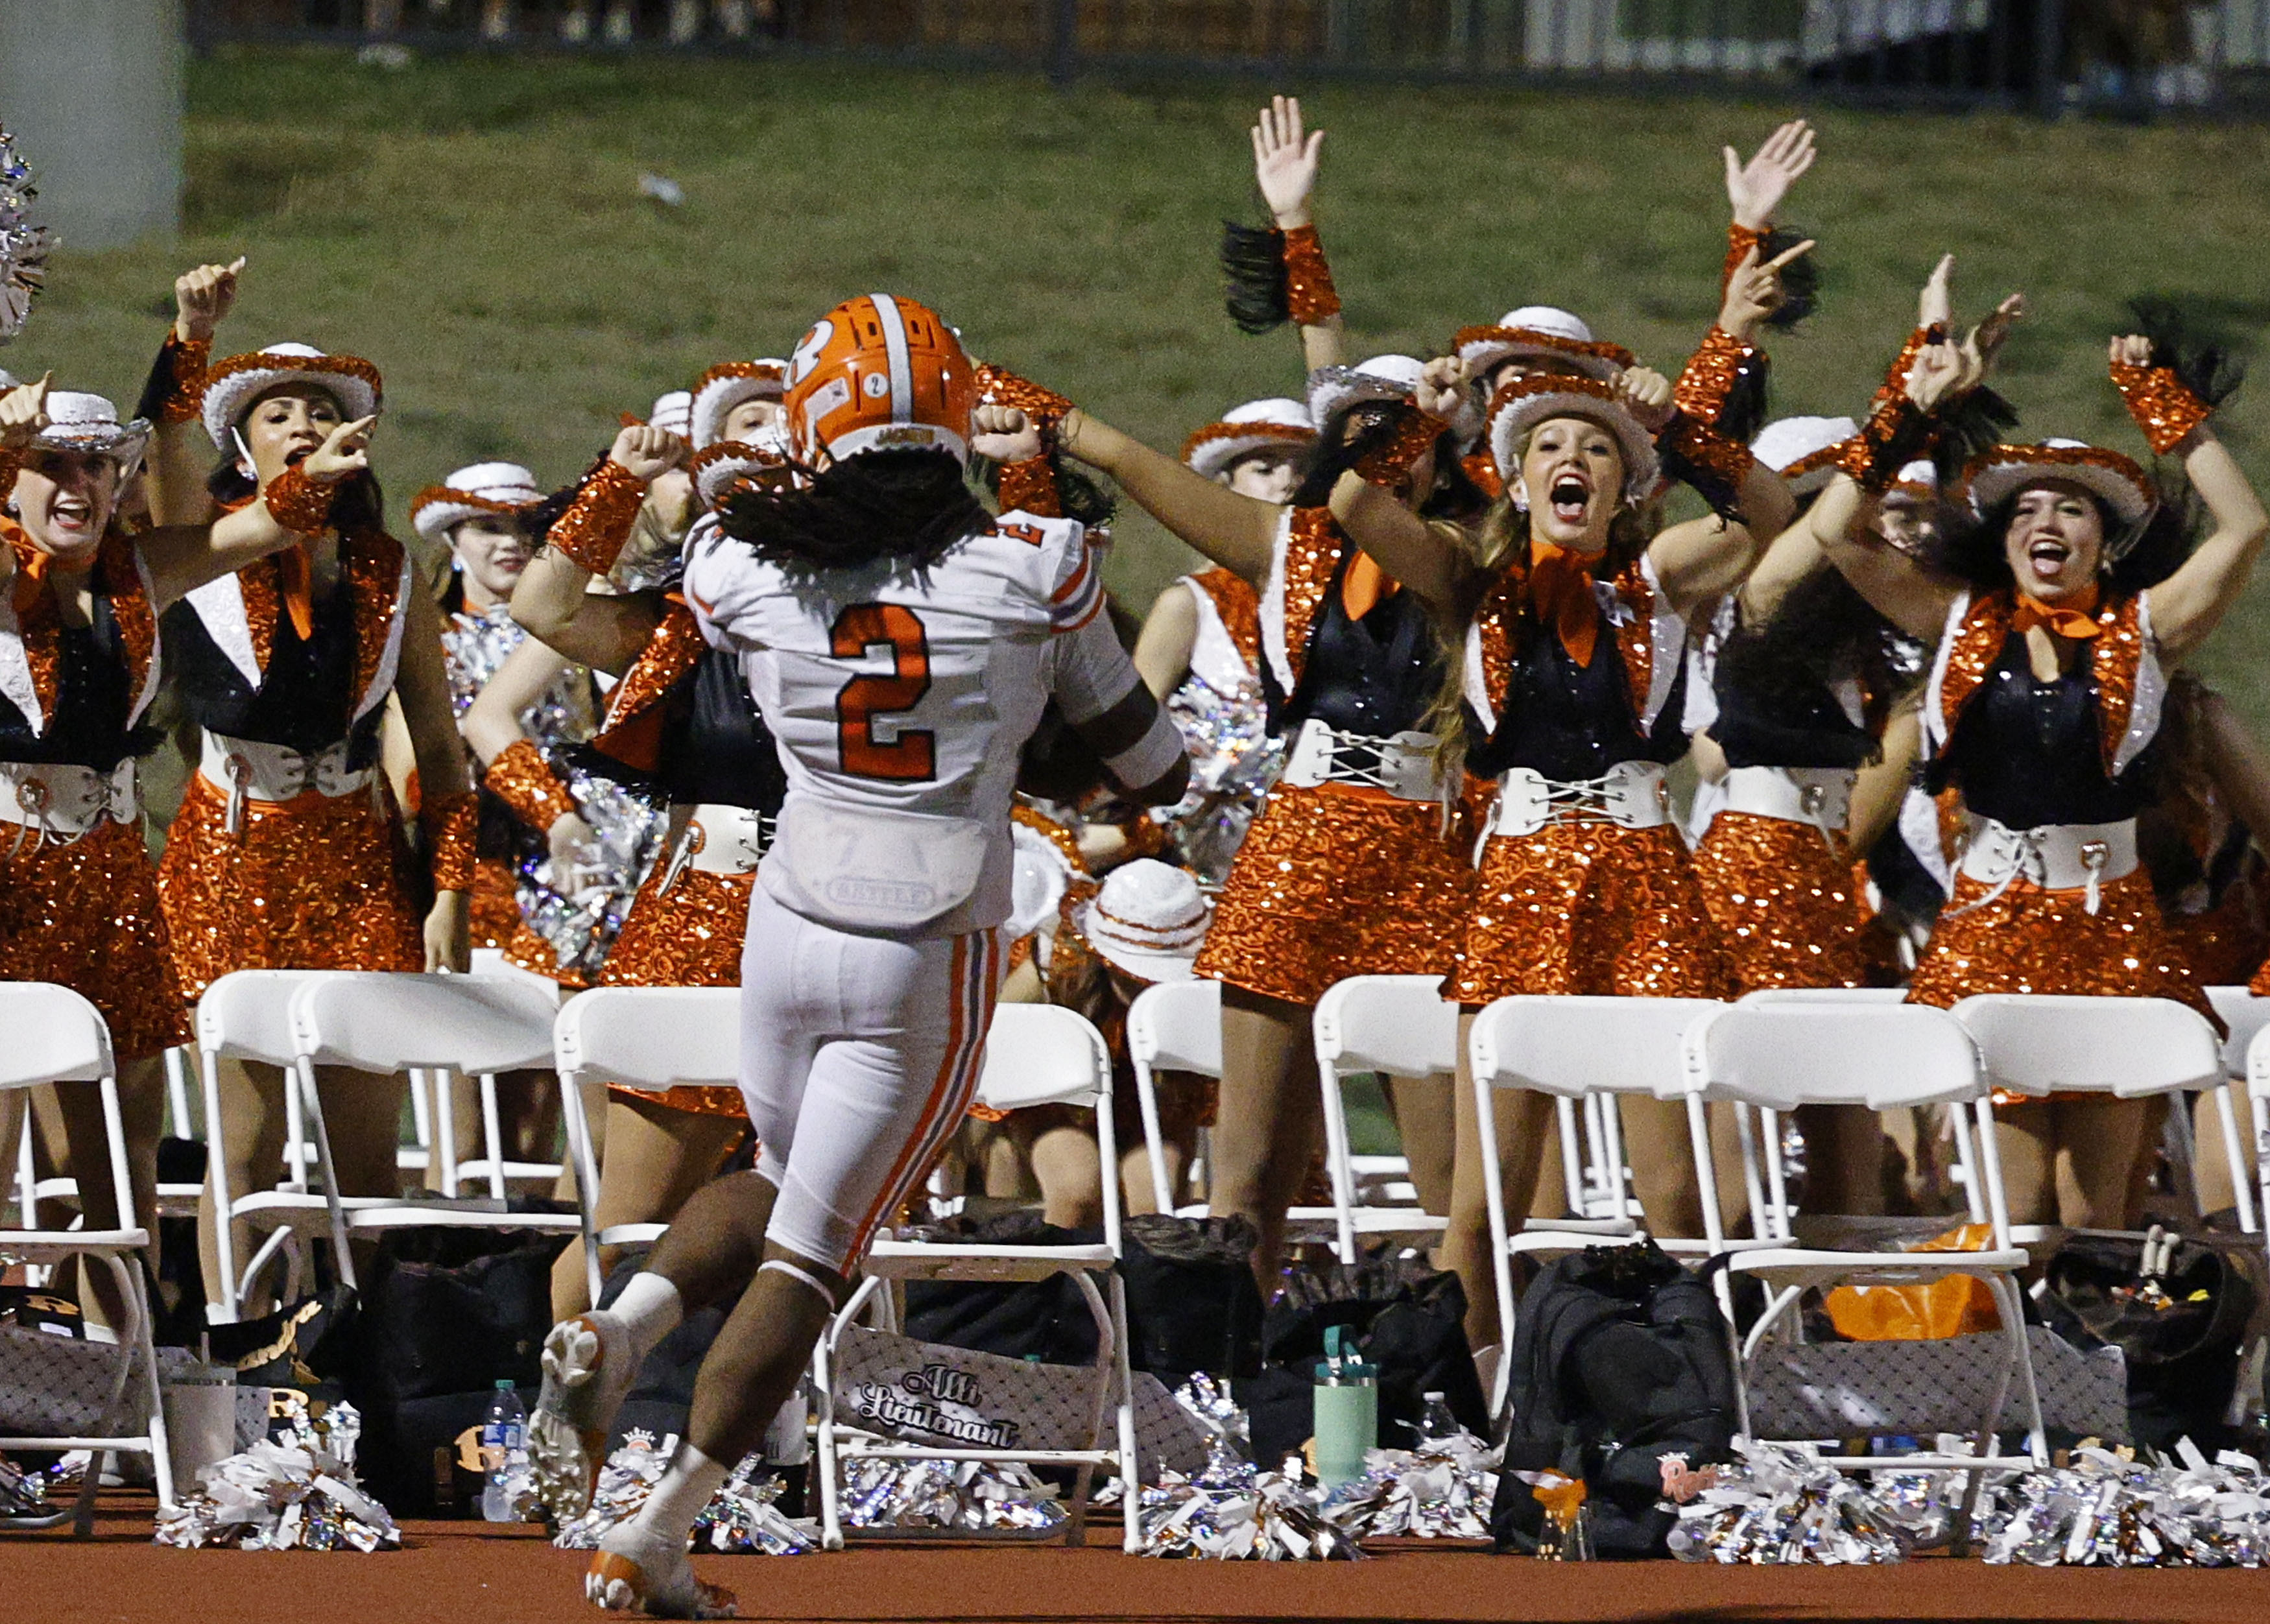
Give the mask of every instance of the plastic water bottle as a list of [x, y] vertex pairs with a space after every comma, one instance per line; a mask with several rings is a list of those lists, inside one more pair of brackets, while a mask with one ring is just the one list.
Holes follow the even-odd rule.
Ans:
[[496, 1380], [495, 1395], [486, 1413], [481, 1431], [481, 1455], [487, 1479], [481, 1498], [481, 1515], [489, 1522], [506, 1523], [521, 1521], [520, 1502], [530, 1474], [525, 1442], [526, 1411], [512, 1379]]
[[1440, 1391], [1429, 1391], [1423, 1394], [1424, 1412], [1417, 1428], [1418, 1437], [1422, 1441], [1454, 1438], [1465, 1430], [1450, 1412], [1445, 1394]]

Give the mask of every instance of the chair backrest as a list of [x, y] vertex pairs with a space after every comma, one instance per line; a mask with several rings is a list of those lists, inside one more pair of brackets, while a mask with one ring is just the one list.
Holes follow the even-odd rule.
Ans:
[[997, 1006], [989, 1034], [977, 1098], [993, 1109], [1008, 1110], [1048, 1104], [1109, 1108], [1111, 1086], [1110, 1061], [1105, 1042], [1094, 1025], [1072, 1010], [1045, 1005], [1003, 1004]]
[[1905, 988], [1802, 988], [1762, 989], [1741, 995], [1737, 1002], [1745, 1005], [1790, 1003], [1835, 1003], [1879, 1005], [1897, 1005], [1904, 1002], [1907, 996]]
[[1976, 1048], [1962, 1024], [1947, 1012], [1927, 1005], [1823, 1002], [1781, 1003], [1731, 1005], [1690, 1028], [1684, 1041], [1688, 1086], [1700, 1093], [1781, 1111], [1806, 1104], [1861, 1104], [1875, 1109], [1975, 1100], [1986, 1089]]
[[1335, 1071], [1371, 1071], [1416, 1078], [1456, 1072], [1458, 1008], [1441, 997], [1441, 977], [1431, 975], [1363, 975], [1343, 979], [1326, 990], [1314, 1011], [1313, 1034], [1319, 1061]]
[[1473, 1075], [1496, 1087], [1525, 1089], [1576, 1098], [1593, 1093], [1650, 1094], [1675, 1099], [1684, 1088], [1682, 1039], [1695, 1020], [1727, 1007], [1708, 999], [1517, 996], [1498, 999], [1479, 1013], [1470, 1034], [1469, 1050]]
[[2214, 986], [2204, 989], [2213, 1008], [2228, 1030], [2222, 1046], [2226, 1072], [2234, 1079], [2247, 1077], [2250, 1050], [2256, 1034], [2270, 1025], [2270, 997], [2258, 997], [2246, 986]]
[[2207, 1020], [2189, 1006], [2169, 999], [2075, 996], [1996, 994], [1975, 996], [1958, 1002], [1951, 1011], [1977, 1041], [1985, 1074], [1996, 1088], [2036, 1096], [2061, 1091], [2102, 1093], [2125, 1099], [2219, 1086], [2226, 1077], [2222, 1044]]
[[324, 977], [308, 984], [294, 999], [293, 1019], [298, 1058], [387, 1074], [412, 1068], [446, 1068], [469, 1075], [547, 1067], [552, 1064], [556, 994], [514, 978], [358, 971]]
[[1189, 982], [1154, 984], [1139, 994], [1129, 1008], [1126, 1030], [1131, 1058], [1154, 1071], [1180, 1071], [1216, 1079], [1221, 1077], [1220, 983], [1209, 979], [1194, 979]]
[[630, 1087], [657, 1090], [680, 1085], [734, 1086], [739, 1081], [740, 993], [735, 988], [601, 988], [577, 995], [559, 1010], [553, 1027], [553, 1051], [558, 1070], [576, 1072], [582, 1081], [620, 1083]]
[[291, 1066], [298, 1057], [293, 1018], [293, 1001], [303, 989], [315, 982], [345, 972], [258, 969], [232, 972], [212, 982], [198, 1002], [195, 1023], [199, 1047], [220, 1057], [255, 1061], [278, 1066]]
[[113, 1074], [115, 1064], [106, 1024], [93, 1003], [73, 990], [44, 983], [0, 983], [0, 1086], [1, 1090], [53, 1081], [97, 1081]]

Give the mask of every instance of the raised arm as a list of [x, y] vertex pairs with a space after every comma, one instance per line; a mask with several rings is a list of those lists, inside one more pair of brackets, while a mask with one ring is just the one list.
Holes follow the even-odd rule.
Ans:
[[2148, 590], [2153, 630], [2162, 657], [2173, 663], [2196, 649], [2222, 619], [2244, 589], [2270, 525], [2260, 499], [2207, 419], [2212, 407], [2192, 392], [2168, 365], [2157, 365], [2149, 339], [2132, 335], [2113, 339], [2109, 352], [2112, 376], [2156, 454], [2179, 454], [2186, 478], [2206, 508], [2215, 528], [2172, 575]]
[[1153, 696], [1162, 700], [1179, 687], [1189, 673], [1199, 624], [1198, 610], [1191, 586], [1178, 580], [1161, 592], [1144, 624], [1131, 658]]
[[1881, 492], [1866, 490], [1849, 472], [1838, 471], [1808, 512], [1804, 524], [1821, 550], [1871, 605], [1907, 634], [1935, 643], [1944, 629], [1947, 612], [1962, 590], [1961, 585], [1928, 572], [1918, 560], [1891, 545], [1871, 529]]
[[323, 445], [272, 480], [258, 500], [209, 523], [162, 526], [136, 538], [149, 570], [159, 611], [206, 582], [234, 573], [259, 558], [323, 531], [329, 525], [331, 503], [341, 481], [368, 470], [368, 440], [376, 418], [365, 418], [334, 427]]
[[1278, 231], [1284, 235], [1288, 313], [1300, 329], [1307, 371], [1344, 364], [1344, 330], [1339, 303], [1317, 234], [1310, 205], [1324, 131], [1304, 131], [1299, 99], [1278, 96], [1259, 115], [1251, 130], [1257, 182]]
[[1232, 570], [1259, 590], [1265, 584], [1285, 508], [1229, 490], [1077, 408], [1065, 416], [1057, 433], [1061, 451], [1109, 475], [1127, 495], [1168, 530], [1219, 565]]
[[628, 670], [654, 633], [661, 616], [646, 597], [614, 597], [590, 590], [594, 578], [612, 567], [634, 523], [649, 483], [684, 457], [684, 441], [666, 431], [634, 424], [620, 430], [606, 459], [587, 478], [568, 510], [546, 535], [545, 543], [515, 585], [510, 609], [515, 619], [534, 637], [568, 660], [618, 677]]
[[234, 308], [245, 261], [241, 257], [228, 265], [207, 264], [185, 272], [175, 281], [176, 317], [146, 384], [139, 412], [154, 425], [147, 465], [147, 478], [152, 519], [159, 525], [199, 523], [211, 515], [214, 503], [204, 480], [211, 453], [200, 412], [204, 379], [216, 329]]

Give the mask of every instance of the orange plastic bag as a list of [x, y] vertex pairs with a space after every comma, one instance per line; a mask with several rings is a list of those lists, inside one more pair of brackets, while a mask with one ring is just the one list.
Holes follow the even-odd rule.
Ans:
[[[1853, 1340], [1924, 1340], [1996, 1331], [2001, 1325], [1993, 1298], [1983, 1279], [1970, 1275], [1951, 1275], [1926, 1284], [1870, 1287], [1839, 1287], [1828, 1293], [1823, 1307], [1837, 1332]], [[1984, 1223], [1965, 1225], [1909, 1249], [1918, 1251], [1978, 1251], [1992, 1247], [1992, 1227]]]

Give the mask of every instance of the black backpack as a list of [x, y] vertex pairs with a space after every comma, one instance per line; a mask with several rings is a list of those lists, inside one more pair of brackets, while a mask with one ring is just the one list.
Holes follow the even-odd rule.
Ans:
[[1491, 1525], [1498, 1549], [1535, 1553], [1545, 1509], [1519, 1472], [1554, 1470], [1586, 1483], [1595, 1553], [1602, 1558], [1662, 1556], [1675, 1516], [1659, 1509], [1662, 1456], [1680, 1452], [1692, 1466], [1731, 1459], [1736, 1403], [1727, 1325], [1709, 1287], [1649, 1241], [1613, 1249], [1598, 1247], [1554, 1261], [1539, 1272], [1521, 1301], [1509, 1358], [1510, 1427]]

